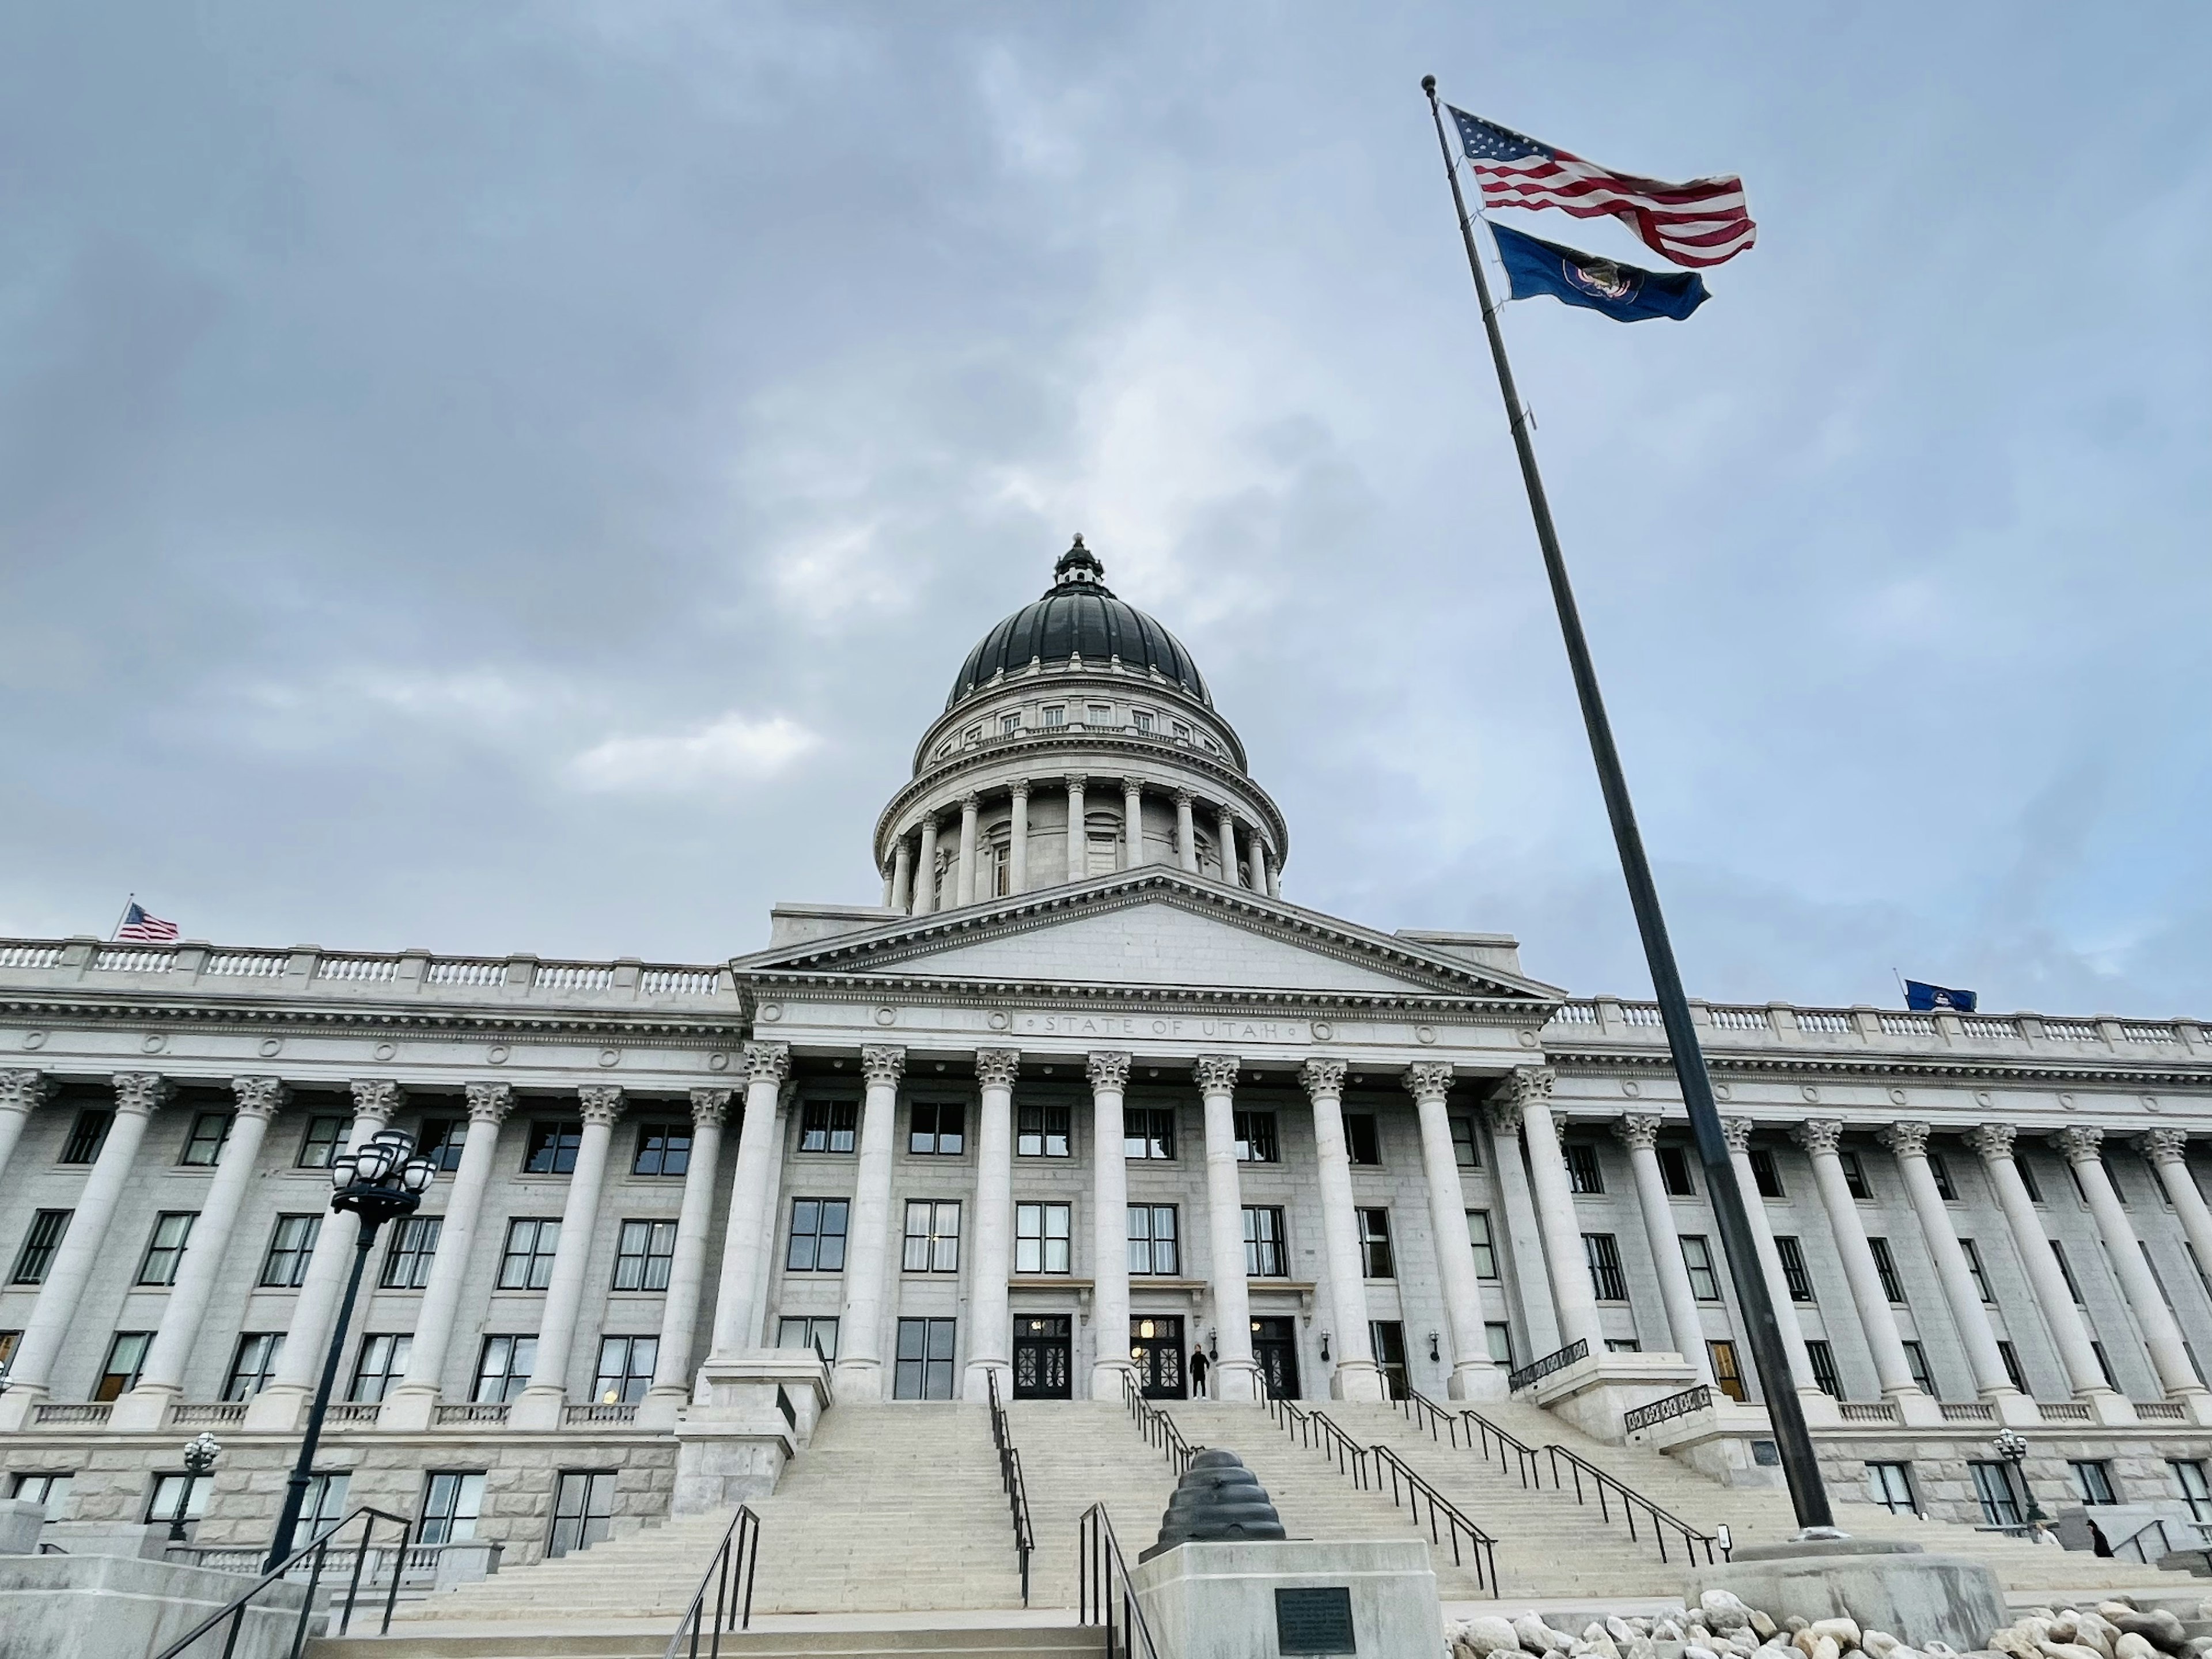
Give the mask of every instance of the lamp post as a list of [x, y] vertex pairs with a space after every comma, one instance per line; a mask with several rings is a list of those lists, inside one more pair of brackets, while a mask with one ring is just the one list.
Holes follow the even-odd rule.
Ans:
[[322, 1427], [368, 1257], [383, 1223], [415, 1212], [433, 1177], [434, 1167], [428, 1159], [416, 1156], [412, 1135], [388, 1127], [374, 1133], [356, 1150], [339, 1152], [331, 1166], [332, 1211], [353, 1212], [359, 1219], [355, 1255], [345, 1291], [333, 1324], [328, 1352], [264, 1571], [274, 1572], [291, 1553], [290, 1542], [303, 1510]]
[[2016, 1431], [2007, 1429], [1996, 1436], [1991, 1445], [1998, 1457], [2010, 1466], [2019, 1489], [2026, 1499], [2025, 1522], [2032, 1526], [2045, 1522], [2049, 1518], [2038, 1504], [2024, 1472], [2023, 1461], [2029, 1449], [2029, 1443]]
[[221, 1452], [221, 1445], [209, 1432], [204, 1431], [186, 1443], [182, 1455], [185, 1473], [167, 1540], [174, 1544], [185, 1541], [185, 1525], [191, 1494], [198, 1480], [211, 1473]]

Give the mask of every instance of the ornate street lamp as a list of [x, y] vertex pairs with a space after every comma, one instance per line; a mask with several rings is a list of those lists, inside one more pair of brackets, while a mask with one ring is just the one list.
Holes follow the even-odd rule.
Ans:
[[374, 1133], [356, 1150], [341, 1152], [331, 1162], [332, 1211], [354, 1212], [359, 1218], [355, 1255], [346, 1289], [335, 1320], [323, 1371], [264, 1571], [274, 1572], [291, 1553], [291, 1540], [304, 1507], [319, 1437], [365, 1267], [376, 1237], [384, 1222], [414, 1212], [434, 1174], [433, 1164], [416, 1155], [413, 1136], [388, 1127]]
[[2025, 1522], [2031, 1526], [2045, 1522], [2049, 1518], [2039, 1505], [2024, 1473], [2023, 1461], [2029, 1449], [2029, 1443], [2014, 1430], [2007, 1429], [1996, 1436], [1991, 1445], [1997, 1456], [2010, 1466], [2017, 1487], [2026, 1499]]
[[170, 1527], [167, 1542], [179, 1543], [185, 1541], [185, 1525], [191, 1493], [198, 1480], [211, 1473], [222, 1449], [218, 1441], [204, 1431], [185, 1444], [183, 1454], [185, 1474]]

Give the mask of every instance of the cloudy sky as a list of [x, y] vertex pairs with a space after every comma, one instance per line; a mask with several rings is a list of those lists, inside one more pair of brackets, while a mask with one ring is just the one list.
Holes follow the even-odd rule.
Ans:
[[[1587, 156], [1663, 178], [1740, 171], [1762, 231], [1693, 321], [1626, 326], [1540, 301], [1504, 319], [1690, 984], [1711, 997], [1894, 1002], [1893, 970], [1982, 990], [1989, 1006], [2212, 1015], [2212, 106], [2203, 95], [2212, 14], [2187, 3], [1735, 6], [718, 5], [690, 0], [311, 7], [13, 7], [0, 49], [0, 933], [106, 933], [128, 891], [212, 940], [702, 960], [758, 947], [774, 899], [874, 899], [867, 834], [973, 640], [1042, 588], [1071, 531], [1085, 532], [1116, 587], [1188, 642], [1293, 826], [1286, 896], [1372, 924], [1513, 930], [1531, 972], [1584, 991], [1645, 988], [1418, 83]], [[1547, 215], [1522, 228], [1635, 258], [1626, 230]]]

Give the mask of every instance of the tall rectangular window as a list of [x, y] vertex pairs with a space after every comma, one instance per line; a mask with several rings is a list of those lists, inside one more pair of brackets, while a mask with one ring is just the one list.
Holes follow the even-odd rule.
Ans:
[[2014, 1344], [2010, 1340], [1998, 1340], [1996, 1345], [2001, 1360], [2011, 1386], [2024, 1395], [2031, 1394], [2022, 1367]]
[[483, 1340], [471, 1398], [475, 1403], [496, 1403], [511, 1401], [526, 1388], [536, 1361], [537, 1337], [533, 1334], [488, 1334]]
[[302, 1510], [292, 1534], [289, 1547], [294, 1553], [304, 1548], [318, 1538], [335, 1528], [344, 1515], [350, 1480], [349, 1472], [313, 1472], [308, 1482]]
[[1856, 1151], [1840, 1150], [1838, 1155], [1848, 1191], [1853, 1199], [1863, 1201], [1871, 1201], [1873, 1195], [1861, 1160]]
[[1565, 1146], [1564, 1150], [1571, 1192], [1578, 1195], [1602, 1194], [1605, 1189], [1596, 1148], [1589, 1143], [1571, 1142]]
[[1995, 1527], [2016, 1527], [2021, 1524], [2021, 1510], [2012, 1479], [2010, 1464], [2002, 1462], [1977, 1461], [1968, 1462], [1984, 1524]]
[[1695, 1188], [1687, 1151], [1680, 1146], [1665, 1146], [1656, 1149], [1664, 1188], [1668, 1195], [1675, 1197], [1692, 1197], [1695, 1195]]
[[2079, 1203], [2086, 1208], [2088, 1203], [2085, 1188], [2081, 1179], [2079, 1170], [2071, 1159], [2065, 1159], [2064, 1165]]
[[592, 1398], [597, 1404], [637, 1404], [650, 1388], [658, 1358], [659, 1341], [655, 1335], [605, 1336], [600, 1342]]
[[1466, 1212], [1470, 1243], [1478, 1279], [1496, 1279], [1499, 1277], [1489, 1212], [1470, 1210]]
[[1361, 1207], [1355, 1212], [1364, 1276], [1370, 1279], [1388, 1279], [1395, 1277], [1388, 1209], [1384, 1207]]
[[276, 1219], [258, 1282], [263, 1287], [298, 1288], [303, 1284], [319, 1235], [322, 1216], [319, 1214], [281, 1214]]
[[1741, 1403], [1747, 1401], [1747, 1393], [1741, 1373], [1735, 1346], [1732, 1340], [1707, 1340], [1706, 1345], [1716, 1387], [1732, 1401]]
[[2015, 1166], [2023, 1187], [2033, 1203], [2042, 1204], [2044, 1200], [2033, 1170], [2031, 1160], [2024, 1153], [2016, 1157]]
[[1626, 1293], [1615, 1236], [1601, 1233], [1586, 1233], [1582, 1236], [1594, 1295], [1601, 1302], [1626, 1301]]
[[304, 1127], [295, 1166], [302, 1168], [328, 1169], [346, 1136], [348, 1121], [341, 1115], [319, 1115], [308, 1117]]
[[2184, 1248], [2192, 1267], [2208, 1297], [2212, 1298], [2212, 1277], [2208, 1277], [2204, 1264], [2198, 1255], [2193, 1243], [2184, 1241]]
[[210, 1111], [196, 1114], [179, 1160], [184, 1167], [213, 1167], [218, 1164], [230, 1133], [234, 1114], [228, 1111]]
[[1016, 1206], [1015, 1273], [1022, 1275], [1064, 1274], [1072, 1272], [1072, 1206], [1063, 1203], [1020, 1203]]
[[951, 1319], [902, 1318], [897, 1322], [893, 1398], [912, 1400], [948, 1400], [953, 1398], [956, 1322]]
[[1512, 1370], [1514, 1364], [1514, 1353], [1510, 1322], [1487, 1322], [1484, 1327], [1488, 1355], [1494, 1363]]
[[855, 1152], [860, 1103], [854, 1100], [809, 1098], [802, 1105], [799, 1150], [803, 1152], [848, 1154]]
[[1701, 1236], [1682, 1236], [1680, 1239], [1684, 1261], [1694, 1297], [1700, 1301], [1720, 1301], [1721, 1291], [1708, 1239]]
[[1957, 1201], [1958, 1195], [1946, 1161], [1940, 1152], [1929, 1149], [1925, 1154], [1930, 1172], [1941, 1198], [1947, 1201]]
[[1870, 1237], [1868, 1242], [1886, 1299], [1894, 1304], [1904, 1304], [1906, 1300], [1887, 1238]]
[[2054, 1239], [2048, 1242], [2073, 1301], [2078, 1305], [2086, 1306], [2086, 1302], [2063, 1246], [2059, 1241]]
[[911, 1105], [909, 1152], [917, 1155], [959, 1156], [964, 1150], [964, 1103], [957, 1102], [917, 1102]]
[[1778, 1255], [1789, 1295], [1793, 1303], [1813, 1303], [1814, 1298], [1799, 1237], [1792, 1236], [1778, 1236], [1775, 1240]]
[[1865, 1464], [1868, 1499], [1893, 1513], [1917, 1514], [1917, 1510], [1911, 1492], [1908, 1465], [1901, 1462], [1869, 1462]]
[[73, 1486], [73, 1472], [49, 1473], [17, 1473], [13, 1478], [10, 1497], [40, 1505], [46, 1510], [47, 1520], [68, 1519], [68, 1503]]
[[1041, 722], [1047, 728], [1062, 727], [1066, 722], [1066, 709], [1064, 705], [1044, 705], [1041, 710]]
[[1756, 1190], [1763, 1199], [1779, 1200], [1786, 1196], [1774, 1156], [1771, 1149], [1753, 1147], [1748, 1151], [1747, 1157], [1753, 1171]]
[[391, 1388], [404, 1377], [411, 1348], [411, 1335], [402, 1334], [369, 1334], [362, 1338], [347, 1398], [352, 1403], [380, 1403]]
[[179, 1472], [160, 1474], [156, 1476], [143, 1518], [146, 1524], [174, 1523], [182, 1500], [183, 1518], [188, 1522], [204, 1518], [205, 1504], [213, 1490], [213, 1474], [194, 1476]]
[[139, 1285], [173, 1286], [198, 1212], [161, 1212], [157, 1218], [143, 1257], [137, 1281]]
[[2118, 1502], [2111, 1476], [2110, 1463], [2101, 1460], [2073, 1460], [2069, 1462], [2069, 1475], [2076, 1494], [2085, 1505], [2108, 1505]]
[[2138, 1239], [2138, 1244], [2144, 1263], [2160, 1294], [2162, 1299], [2170, 1310], [2173, 1305], [2172, 1298], [2150, 1255], [2147, 1243]]
[[1910, 1372], [1916, 1385], [1932, 1400], [1941, 1399], [1922, 1342], [1909, 1340], [1902, 1342]]
[[1355, 1165], [1379, 1166], [1382, 1163], [1378, 1123], [1376, 1115], [1370, 1113], [1347, 1113], [1342, 1116], [1349, 1164]]
[[517, 1218], [510, 1220], [506, 1235], [497, 1283], [500, 1289], [538, 1291], [548, 1288], [561, 1231], [561, 1221], [552, 1218]]
[[1072, 1109], [1066, 1103], [1042, 1103], [1018, 1107], [1017, 1156], [1066, 1158], [1072, 1155]]
[[222, 1396], [224, 1401], [234, 1402], [251, 1400], [270, 1383], [273, 1377], [285, 1340], [283, 1333], [245, 1333], [240, 1336]]
[[1276, 1114], [1271, 1111], [1237, 1111], [1233, 1114], [1237, 1158], [1241, 1163], [1276, 1163], [1279, 1159]]
[[1817, 1387], [1832, 1398], [1840, 1400], [1844, 1397], [1830, 1343], [1824, 1340], [1808, 1340], [1805, 1345], [1810, 1368]]
[[74, 1212], [62, 1208], [36, 1211], [20, 1250], [10, 1281], [17, 1285], [38, 1285], [43, 1283], [52, 1260], [68, 1229]]
[[1452, 1115], [1449, 1120], [1456, 1166], [1463, 1169], [1481, 1167], [1474, 1119], [1469, 1115]]
[[839, 1319], [836, 1316], [786, 1316], [780, 1317], [776, 1346], [786, 1349], [817, 1349], [823, 1360], [834, 1362], [837, 1355]]
[[[465, 1118], [431, 1117], [422, 1121], [417, 1146], [419, 1154], [436, 1170], [448, 1173], [459, 1169], [470, 1125]], [[486, 1133], [496, 1134], [495, 1127], [488, 1126]]]
[[147, 1332], [118, 1332], [112, 1336], [102, 1371], [92, 1397], [94, 1401], [113, 1401], [136, 1385], [154, 1334]]
[[787, 1270], [802, 1272], [842, 1272], [844, 1267], [849, 1206], [848, 1199], [798, 1198], [793, 1200], [793, 1220], [787, 1256]]
[[536, 1175], [572, 1175], [580, 1146], [581, 1121], [534, 1121], [528, 1125], [523, 1173]]
[[632, 1172], [635, 1176], [652, 1177], [678, 1177], [687, 1174], [693, 1140], [693, 1126], [686, 1121], [644, 1122], [638, 1126]]
[[425, 1546], [473, 1540], [480, 1516], [485, 1480], [484, 1471], [433, 1471], [427, 1474], [418, 1532], [419, 1541]]
[[1279, 1206], [1244, 1206], [1243, 1212], [1246, 1271], [1248, 1277], [1285, 1277], [1287, 1273], [1284, 1234], [1284, 1210]]
[[2199, 1522], [2212, 1522], [2212, 1485], [2208, 1485], [2205, 1463], [2200, 1460], [2169, 1460], [2169, 1465], [2180, 1498], [2188, 1505], [2193, 1520]]
[[414, 1216], [400, 1219], [392, 1225], [391, 1243], [379, 1279], [381, 1289], [419, 1290], [427, 1286], [442, 1226], [441, 1216]]
[[1125, 1111], [1124, 1124], [1125, 1158], [1134, 1160], [1172, 1160], [1175, 1157], [1175, 1112], [1170, 1108], [1134, 1108]]
[[1959, 1242], [1970, 1273], [1976, 1285], [1979, 1298], [1985, 1304], [1995, 1305], [1996, 1300], [1986, 1276], [1975, 1241], [1961, 1237]]
[[659, 1291], [668, 1289], [677, 1231], [676, 1222], [627, 1218], [619, 1224], [611, 1288], [616, 1291]]
[[2093, 1340], [2091, 1345], [2106, 1388], [2117, 1394], [2119, 1390], [2106, 1348], [2101, 1340]]
[[906, 1205], [902, 1270], [910, 1273], [953, 1273], [957, 1271], [961, 1206], [957, 1201], [908, 1200]]
[[58, 1161], [64, 1164], [88, 1164], [94, 1163], [103, 1147], [113, 1119], [113, 1111], [103, 1109], [87, 1109], [77, 1114]]
[[1133, 1205], [1127, 1206], [1128, 1248], [1128, 1271], [1133, 1274], [1175, 1277], [1179, 1273], [1178, 1231], [1176, 1207], [1171, 1205], [1154, 1206]]
[[546, 1551], [548, 1558], [558, 1558], [603, 1540], [611, 1530], [617, 1475], [613, 1470], [580, 1471], [571, 1470], [560, 1473], [556, 1487], [554, 1515]]

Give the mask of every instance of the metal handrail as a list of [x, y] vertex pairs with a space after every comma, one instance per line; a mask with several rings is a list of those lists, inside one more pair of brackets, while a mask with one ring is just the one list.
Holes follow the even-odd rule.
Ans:
[[[1466, 1425], [1468, 1449], [1478, 1451], [1486, 1462], [1492, 1455], [1493, 1449], [1502, 1473], [1517, 1472], [1523, 1489], [1541, 1490], [1543, 1468], [1541, 1452], [1472, 1409], [1463, 1409], [1461, 1414]], [[1513, 1461], [1508, 1465], [1509, 1453]]]
[[1508, 1393], [1516, 1393], [1588, 1357], [1589, 1345], [1585, 1338], [1577, 1340], [1508, 1374]]
[[1317, 1409], [1305, 1414], [1322, 1437], [1321, 1450], [1335, 1460], [1340, 1474], [1350, 1474], [1358, 1489], [1365, 1490], [1369, 1482], [1367, 1462], [1370, 1452], [1323, 1412]]
[[[1079, 1526], [1079, 1624], [1085, 1626], [1103, 1626], [1106, 1634], [1105, 1659], [1161, 1659], [1129, 1580], [1128, 1572], [1104, 1504], [1094, 1504], [1081, 1517]], [[1116, 1647], [1117, 1611], [1119, 1615], [1120, 1646]]]
[[1493, 1600], [1500, 1595], [1495, 1565], [1496, 1539], [1475, 1523], [1387, 1445], [1377, 1444], [1372, 1449], [1379, 1470], [1389, 1471], [1393, 1506], [1400, 1506], [1402, 1483], [1405, 1506], [1411, 1507], [1417, 1525], [1422, 1520], [1422, 1504], [1425, 1502], [1432, 1545], [1444, 1540], [1438, 1535], [1437, 1521], [1440, 1514], [1454, 1553], [1455, 1565], [1463, 1564], [1460, 1540], [1463, 1533], [1474, 1554], [1478, 1585], [1487, 1589]]
[[1198, 1448], [1193, 1447], [1168, 1414], [1144, 1397], [1140, 1387], [1128, 1370], [1120, 1371], [1125, 1402], [1147, 1443], [1163, 1452], [1179, 1477], [1188, 1471]]
[[1706, 1565], [1717, 1565], [1726, 1553], [1716, 1554], [1718, 1540], [1715, 1535], [1705, 1534], [1565, 1447], [1553, 1443], [1544, 1449], [1550, 1459], [1554, 1486], [1565, 1491], [1559, 1470], [1563, 1458], [1573, 1473], [1575, 1494], [1578, 1504], [1586, 1502], [1583, 1489], [1583, 1476], [1588, 1475], [1596, 1488], [1601, 1518], [1610, 1522], [1612, 1502], [1618, 1499], [1633, 1540], [1640, 1538], [1637, 1526], [1637, 1512], [1639, 1508], [1648, 1516], [1662, 1562], [1668, 1561], [1665, 1533], [1669, 1527], [1680, 1535], [1690, 1565], [1696, 1565], [1698, 1547], [1704, 1547]]
[[[373, 1544], [378, 1522], [390, 1522], [400, 1528], [399, 1552], [403, 1558], [410, 1543], [414, 1526], [404, 1517], [362, 1504], [304, 1547], [288, 1556], [235, 1598], [155, 1656], [152, 1659], [175, 1659], [228, 1620], [231, 1626], [222, 1649], [223, 1659], [229, 1659], [237, 1646], [248, 1607], [267, 1587], [286, 1578], [295, 1565], [312, 1558], [309, 1577], [286, 1659], [300, 1659], [327, 1557], [336, 1536], [358, 1519], [362, 1522], [362, 1538], [356, 1548], [337, 1634], [348, 1632], [358, 1597], [362, 1564]], [[398, 1587], [398, 1575], [395, 1573], [386, 1591], [379, 1634], [388, 1634]], [[324, 1621], [328, 1634], [327, 1612]]]
[[1669, 1420], [1706, 1408], [1711, 1405], [1712, 1386], [1702, 1383], [1631, 1410], [1623, 1419], [1624, 1433], [1632, 1434]]
[[986, 1370], [987, 1389], [993, 1433], [1000, 1461], [1002, 1486], [1009, 1502], [1015, 1547], [1018, 1562], [1024, 1608], [1030, 1605], [1030, 1565], [1034, 1538], [1018, 1449], [1013, 1445], [1010, 1424], [1001, 1399], [996, 1370]]
[[1429, 1428], [1433, 1441], [1438, 1439], [1438, 1431], [1441, 1428], [1452, 1445], [1456, 1446], [1460, 1426], [1458, 1417], [1454, 1412], [1438, 1404], [1417, 1390], [1409, 1390], [1405, 1396], [1393, 1402], [1414, 1426]]
[[[708, 1659], [719, 1659], [723, 1631], [750, 1629], [762, 1521], [750, 1505], [740, 1504], [708, 1565], [691, 1602], [665, 1650], [664, 1659], [700, 1659], [702, 1635], [706, 1638]], [[705, 1618], [708, 1589], [716, 1592], [711, 1620]]]

